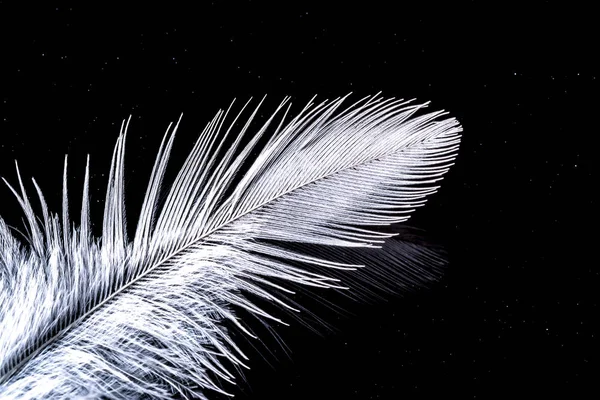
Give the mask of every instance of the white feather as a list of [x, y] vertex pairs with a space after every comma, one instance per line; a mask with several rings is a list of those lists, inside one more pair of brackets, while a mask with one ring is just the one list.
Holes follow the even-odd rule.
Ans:
[[[62, 217], [50, 213], [35, 181], [43, 218], [36, 217], [17, 170], [19, 190], [11, 188], [23, 209], [27, 222], [29, 246], [21, 246], [0, 218], [0, 397], [12, 399], [54, 398], [170, 398], [174, 393], [204, 399], [213, 391], [224, 393], [223, 381], [234, 382], [236, 368], [248, 365], [245, 356], [232, 340], [225, 326], [228, 322], [252, 336], [233, 310], [238, 306], [262, 318], [283, 322], [253, 303], [255, 297], [292, 309], [283, 299], [290, 290], [288, 283], [325, 288], [345, 287], [326, 270], [354, 269], [359, 266], [300, 251], [301, 246], [375, 247], [394, 234], [381, 232], [374, 227], [405, 221], [414, 208], [423, 204], [454, 160], [460, 140], [460, 126], [453, 118], [441, 119], [442, 112], [414, 115], [425, 106], [374, 96], [341, 110], [343, 99], [306, 106], [295, 118], [284, 124], [289, 110], [287, 98], [254, 136], [247, 132], [256, 114], [258, 106], [237, 133], [233, 131], [248, 103], [230, 123], [229, 112], [219, 111], [200, 136], [170, 189], [163, 206], [157, 207], [163, 177], [179, 122], [166, 134], [159, 150], [132, 241], [126, 237], [123, 170], [127, 123], [123, 125], [115, 147], [107, 189], [101, 239], [91, 238], [89, 218], [89, 159], [86, 170], [80, 227], [70, 229], [65, 163]], [[254, 160], [244, 164], [268, 129], [274, 130]], [[421, 272], [414, 269], [404, 277], [410, 282], [419, 282]], [[250, 139], [247, 145], [239, 147], [243, 138]], [[223, 147], [228, 140], [234, 144], [227, 150]]]

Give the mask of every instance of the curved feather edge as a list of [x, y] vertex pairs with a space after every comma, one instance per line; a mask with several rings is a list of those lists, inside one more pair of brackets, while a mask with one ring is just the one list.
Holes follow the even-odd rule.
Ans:
[[[40, 187], [33, 181], [43, 215], [38, 219], [29, 200], [17, 168], [18, 189], [9, 186], [23, 209], [27, 224], [27, 247], [15, 239], [4, 222], [0, 221], [0, 396], [11, 399], [59, 398], [170, 398], [177, 393], [184, 397], [205, 399], [211, 391], [227, 394], [222, 382], [234, 383], [236, 369], [247, 367], [245, 354], [233, 343], [227, 325], [253, 335], [232, 309], [237, 306], [262, 319], [285, 323], [251, 301], [257, 297], [292, 311], [298, 310], [285, 301], [293, 284], [321, 288], [344, 288], [339, 271], [361, 268], [351, 259], [308, 254], [292, 246], [318, 246], [331, 249], [376, 247], [394, 234], [380, 232], [377, 227], [408, 220], [409, 214], [439, 188], [437, 183], [453, 164], [460, 143], [460, 123], [439, 111], [418, 115], [426, 105], [373, 96], [342, 109], [346, 97], [317, 104], [310, 102], [287, 123], [290, 106], [287, 97], [253, 136], [248, 131], [263, 101], [241, 122], [249, 101], [232, 119], [233, 102], [227, 111], [219, 111], [204, 129], [170, 188], [163, 205], [159, 206], [163, 178], [179, 122], [168, 128], [157, 154], [133, 239], [127, 239], [124, 200], [124, 155], [128, 121], [123, 123], [113, 154], [106, 196], [101, 239], [92, 238], [89, 221], [89, 158], [86, 168], [80, 226], [70, 225], [65, 163], [62, 216], [49, 212]], [[423, 273], [404, 274], [407, 282], [420, 282]], [[261, 150], [253, 160], [248, 157], [256, 150]], [[377, 265], [384, 262], [365, 255]]]

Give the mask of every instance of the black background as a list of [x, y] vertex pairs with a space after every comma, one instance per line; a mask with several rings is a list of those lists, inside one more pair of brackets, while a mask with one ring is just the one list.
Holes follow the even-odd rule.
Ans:
[[[457, 162], [427, 206], [417, 211], [410, 224], [424, 229], [448, 248], [450, 265], [442, 281], [430, 289], [376, 304], [351, 306], [348, 316], [333, 319], [334, 329], [317, 335], [299, 326], [277, 328], [289, 349], [289, 356], [273, 345], [274, 356], [253, 354], [250, 370], [234, 391], [238, 399], [392, 399], [458, 395], [462, 398], [489, 398], [501, 395], [583, 394], [598, 375], [598, 300], [599, 270], [594, 255], [597, 221], [593, 192], [597, 182], [596, 153], [598, 73], [594, 12], [573, 3], [528, 2], [527, 6], [473, 1], [439, 7], [434, 3], [280, 3], [243, 2], [198, 2], [197, 7], [100, 5], [84, 9], [79, 5], [48, 5], [40, 8], [1, 2], [1, 124], [0, 174], [15, 185], [14, 159], [18, 159], [22, 176], [37, 178], [52, 209], [59, 211], [63, 156], [69, 153], [71, 191], [76, 195], [82, 182], [86, 155], [91, 153], [93, 213], [97, 234], [110, 158], [121, 120], [133, 115], [127, 147], [127, 200], [131, 216], [137, 211], [158, 144], [168, 124], [184, 113], [172, 163], [177, 166], [206, 122], [235, 98], [242, 102], [268, 94], [267, 105], [274, 106], [289, 94], [298, 108], [316, 93], [321, 100], [355, 92], [355, 98], [382, 91], [383, 95], [432, 102], [431, 107], [446, 109], [463, 124], [464, 136]], [[8, 189], [0, 189], [1, 215], [10, 224], [21, 225], [16, 203]]]

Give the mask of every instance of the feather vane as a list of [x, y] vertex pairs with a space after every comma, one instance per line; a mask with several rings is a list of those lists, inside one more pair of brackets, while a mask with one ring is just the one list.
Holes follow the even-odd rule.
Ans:
[[[375, 228], [405, 221], [413, 210], [438, 189], [438, 182], [454, 162], [459, 145], [461, 126], [442, 112], [418, 114], [425, 105], [373, 96], [342, 109], [345, 98], [308, 105], [287, 123], [290, 100], [286, 98], [255, 134], [249, 133], [262, 102], [241, 122], [249, 102], [231, 119], [233, 107], [217, 113], [200, 135], [161, 204], [163, 180], [179, 122], [168, 128], [157, 154], [132, 240], [127, 237], [124, 197], [124, 156], [128, 121], [124, 122], [115, 147], [108, 179], [101, 238], [93, 238], [89, 218], [89, 157], [86, 168], [79, 226], [71, 225], [67, 187], [67, 161], [64, 169], [62, 215], [50, 213], [38, 184], [34, 183], [42, 213], [39, 219], [28, 197], [17, 168], [18, 188], [9, 186], [23, 210], [27, 227], [27, 247], [14, 238], [8, 226], [0, 219], [0, 397], [12, 399], [57, 398], [170, 398], [176, 393], [185, 398], [207, 398], [211, 391], [227, 394], [222, 382], [235, 383], [235, 369], [248, 367], [247, 358], [230, 336], [231, 327], [254, 336], [233, 309], [239, 307], [262, 319], [285, 323], [277, 316], [261, 307], [253, 299], [259, 298], [293, 312], [299, 310], [286, 300], [293, 285], [344, 289], [343, 273], [360, 268], [350, 256], [328, 257], [301, 251], [302, 246], [319, 246], [327, 254], [340, 255], [339, 250], [377, 247], [394, 235]], [[408, 282], [423, 280], [423, 272], [413, 268], [402, 277]], [[366, 248], [367, 260], [381, 266], [394, 257], [371, 256]]]

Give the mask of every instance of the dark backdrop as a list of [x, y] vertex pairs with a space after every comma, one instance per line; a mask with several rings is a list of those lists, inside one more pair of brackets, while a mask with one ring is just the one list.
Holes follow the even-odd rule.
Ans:
[[[425, 291], [368, 305], [348, 305], [349, 316], [334, 318], [333, 328], [318, 335], [296, 325], [276, 329], [286, 342], [289, 355], [272, 345], [274, 355], [253, 353], [252, 369], [234, 391], [238, 399], [372, 399], [425, 398], [437, 394], [467, 398], [583, 392], [598, 375], [598, 299], [599, 271], [592, 247], [595, 242], [597, 163], [593, 159], [599, 75], [593, 13], [571, 2], [561, 5], [538, 1], [523, 5], [471, 1], [441, 7], [423, 2], [313, 4], [280, 1], [278, 5], [249, 2], [198, 2], [197, 7], [100, 5], [93, 7], [60, 4], [37, 7], [3, 1], [0, 6], [1, 52], [0, 105], [1, 123], [0, 174], [15, 184], [13, 159], [18, 159], [23, 177], [35, 176], [54, 210], [59, 211], [63, 154], [69, 153], [71, 192], [78, 193], [87, 154], [91, 153], [93, 214], [98, 234], [105, 181], [113, 146], [122, 119], [133, 116], [127, 147], [127, 196], [130, 215], [137, 213], [156, 149], [168, 124], [184, 113], [172, 163], [179, 164], [196, 136], [218, 109], [226, 107], [234, 97], [242, 101], [267, 94], [271, 107], [290, 94], [298, 107], [316, 93], [321, 100], [354, 92], [357, 97], [382, 91], [383, 95], [432, 102], [432, 108], [445, 108], [463, 124], [464, 136], [458, 159], [439, 191], [410, 221], [447, 247], [450, 265], [442, 281]], [[9, 190], [3, 188], [0, 195], [2, 218], [20, 227], [21, 219]]]

